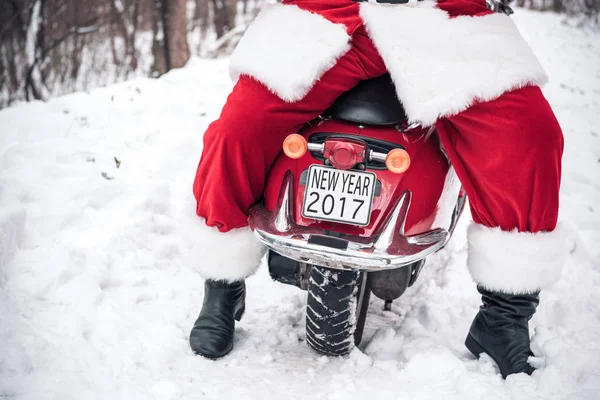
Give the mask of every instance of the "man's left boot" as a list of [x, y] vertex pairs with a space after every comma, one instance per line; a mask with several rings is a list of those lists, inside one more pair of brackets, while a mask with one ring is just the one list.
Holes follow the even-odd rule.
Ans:
[[465, 342], [466, 347], [477, 357], [482, 353], [488, 354], [497, 364], [504, 379], [510, 374], [521, 373], [531, 374], [535, 370], [528, 362], [528, 358], [533, 355], [530, 345], [528, 322], [534, 314], [539, 303], [539, 293], [525, 294], [512, 294], [490, 291], [479, 286], [477, 290], [481, 293], [483, 303], [472, 324]]
[[528, 322], [534, 314], [539, 303], [539, 292], [555, 283], [560, 279], [567, 252], [565, 244], [566, 232], [559, 224], [553, 230], [530, 232], [521, 232], [516, 229], [507, 231], [497, 227], [488, 227], [475, 223], [470, 225], [467, 232], [468, 246], [467, 267], [482, 296], [483, 304], [473, 322], [465, 343], [469, 350], [476, 355], [486, 353], [495, 360], [503, 377], [516, 373], [530, 374], [535, 370], [528, 362], [531, 353]]

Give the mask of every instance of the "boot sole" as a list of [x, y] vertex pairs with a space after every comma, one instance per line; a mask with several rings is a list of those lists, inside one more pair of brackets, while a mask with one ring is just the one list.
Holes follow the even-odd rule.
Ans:
[[204, 358], [207, 359], [215, 361], [226, 356], [227, 355], [233, 350], [233, 346], [230, 347], [225, 353], [218, 355], [212, 355], [204, 354], [200, 352], [193, 350], [194, 354], [195, 354]]

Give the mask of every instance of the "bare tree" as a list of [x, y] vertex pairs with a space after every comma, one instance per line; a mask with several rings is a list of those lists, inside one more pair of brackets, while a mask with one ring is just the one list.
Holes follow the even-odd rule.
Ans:
[[232, 29], [235, 25], [235, 21], [237, 13], [237, 0], [212, 0], [213, 7], [214, 13], [214, 21], [215, 31], [218, 39], [221, 37]]
[[209, 31], [210, 23], [211, 9], [209, 0], [194, 0], [194, 12], [192, 18], [188, 27], [188, 33], [192, 33], [196, 32], [201, 39], [196, 43], [197, 46], [195, 50], [195, 54], [200, 54], [202, 49], [201, 44], [202, 38], [206, 37]]
[[162, 0], [167, 3], [167, 9], [166, 38], [168, 57], [168, 68], [179, 68], [184, 66], [190, 58], [190, 52], [187, 39], [187, 0]]
[[[138, 52], [136, 48], [136, 41], [139, 17], [140, 0], [130, 0], [126, 2], [123, 0], [110, 0], [110, 4], [114, 17], [114, 22], [111, 26], [111, 49], [115, 65], [119, 65], [125, 69], [125, 76], [128, 72], [137, 70], [138, 62]], [[124, 44], [124, 55], [123, 60], [119, 60], [118, 54], [115, 43], [115, 36], [120, 37]]]
[[600, 0], [583, 0], [585, 13], [589, 19], [596, 27], [600, 26]]
[[42, 0], [35, 0], [30, 6], [29, 19], [27, 29], [25, 47], [25, 51], [27, 63], [27, 71], [25, 87], [26, 100], [35, 99], [47, 99], [47, 91], [41, 78], [41, 74], [38, 62], [41, 56], [40, 51], [40, 43], [42, 40], [43, 30], [41, 29], [42, 25], [41, 9], [42, 5]]
[[159, 75], [173, 68], [178, 68], [184, 66], [190, 58], [190, 51], [187, 39], [187, 0], [155, 0], [153, 6], [153, 43], [152, 50], [154, 57], [153, 71], [154, 75]]
[[168, 69], [167, 64], [167, 49], [164, 38], [163, 11], [163, 0], [147, 0], [150, 4], [152, 11], [152, 34], [153, 32], [152, 47], [153, 63], [151, 72], [153, 76], [159, 76], [167, 72]]
[[559, 13], [564, 11], [564, 9], [563, 0], [552, 0], [552, 10]]
[[[216, 57], [229, 53], [266, 0], [0, 0], [0, 109], [18, 100], [45, 99], [65, 93], [81, 90], [125, 79], [134, 73], [158, 76], [173, 68], [181, 67], [190, 59], [190, 42], [194, 53]], [[186, 7], [194, 7], [188, 18]]]

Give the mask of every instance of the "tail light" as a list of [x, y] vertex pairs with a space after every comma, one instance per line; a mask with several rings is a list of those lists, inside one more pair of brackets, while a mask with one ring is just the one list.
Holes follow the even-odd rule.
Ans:
[[404, 173], [409, 168], [411, 160], [409, 155], [406, 150], [398, 148], [390, 151], [387, 155], [385, 161], [386, 167], [392, 172], [398, 174]]
[[[289, 157], [293, 159], [298, 159], [305, 155], [308, 150], [315, 157], [322, 157], [326, 163], [331, 165], [338, 169], [345, 170], [350, 169], [358, 164], [365, 163], [376, 162], [382, 164], [390, 171], [397, 174], [401, 174], [405, 172], [409, 169], [411, 162], [410, 154], [402, 147], [398, 147], [385, 151], [380, 150], [382, 144], [378, 143], [374, 147], [380, 146], [376, 151], [365, 140], [346, 137], [339, 137], [326, 138], [324, 142], [308, 143], [304, 137], [298, 134], [291, 134], [284, 140], [283, 147], [284, 153]], [[399, 145], [391, 144], [395, 146]]]
[[294, 133], [287, 136], [283, 143], [283, 150], [286, 155], [290, 158], [294, 159], [298, 159], [304, 156], [308, 149], [308, 145], [306, 139], [302, 136], [298, 134]]
[[343, 138], [327, 139], [323, 150], [323, 155], [336, 169], [347, 170], [359, 163], [364, 162], [366, 150], [367, 147], [365, 142], [357, 140]]

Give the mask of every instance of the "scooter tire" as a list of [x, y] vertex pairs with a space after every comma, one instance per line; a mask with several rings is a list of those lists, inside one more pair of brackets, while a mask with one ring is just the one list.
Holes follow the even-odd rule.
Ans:
[[[362, 335], [362, 330], [367, 309], [363, 305], [365, 299], [368, 303], [369, 288], [362, 285], [362, 279], [366, 279], [367, 275], [358, 271], [334, 270], [322, 267], [312, 266], [308, 290], [306, 318], [306, 340], [309, 346], [318, 353], [330, 356], [343, 356], [349, 354]], [[354, 337], [357, 326], [360, 331], [358, 337]]]

